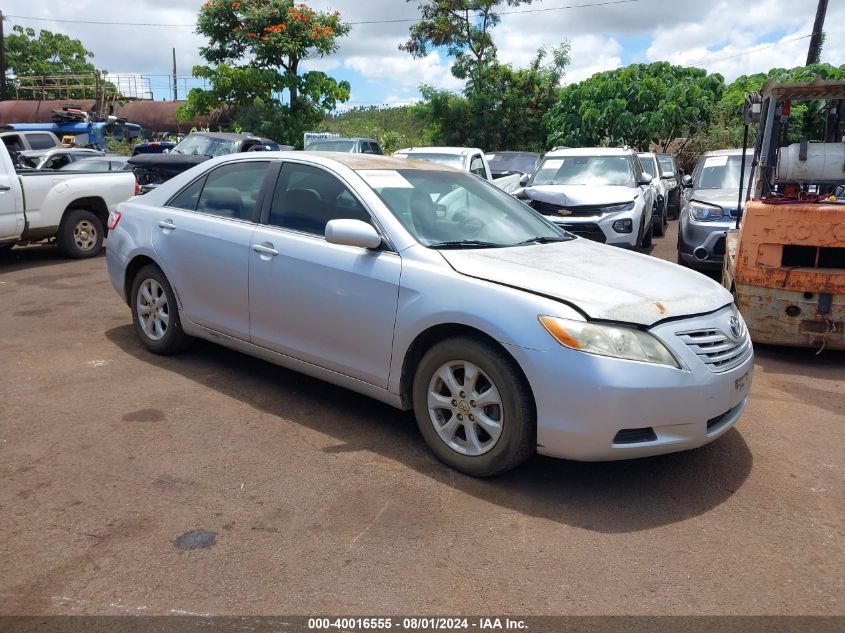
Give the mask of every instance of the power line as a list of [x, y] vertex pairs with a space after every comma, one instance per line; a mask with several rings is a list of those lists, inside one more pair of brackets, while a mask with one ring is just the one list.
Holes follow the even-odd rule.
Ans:
[[[5, 17], [11, 19], [45, 22], [118, 26], [158, 27], [175, 28], [195, 28], [195, 24], [140, 23], [115, 21], [80, 20], [14, 15], [6, 15]], [[555, 7], [550, 7], [498, 12], [501, 15], [511, 15], [518, 14], [567, 10], [625, 4], [643, 1], [641, 0], [604, 0], [604, 1]], [[367, 20], [347, 22], [351, 25], [386, 24], [393, 23], [412, 23], [421, 22], [419, 18]]]
[[728, 56], [703, 60], [697, 60], [685, 63], [686, 66], [701, 65], [723, 61], [769, 49], [795, 42], [812, 37], [811, 33], [780, 41], [764, 46], [753, 47]]

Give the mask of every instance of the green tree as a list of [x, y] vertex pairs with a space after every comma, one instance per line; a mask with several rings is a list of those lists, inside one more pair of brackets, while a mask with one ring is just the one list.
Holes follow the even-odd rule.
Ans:
[[[301, 132], [320, 123], [324, 114], [349, 98], [350, 86], [347, 81], [337, 81], [320, 71], [300, 72], [304, 60], [334, 53], [337, 49], [337, 38], [347, 34], [350, 27], [341, 21], [339, 12], [317, 12], [303, 3], [296, 4], [291, 0], [212, 0], [202, 5], [197, 22], [197, 32], [209, 38], [208, 44], [201, 48], [201, 54], [211, 66], [194, 67], [194, 75], [208, 80], [212, 88], [207, 91], [193, 89], [179, 117], [186, 118], [220, 107], [232, 108], [235, 124], [256, 133], [263, 133], [278, 140], [301, 146]], [[286, 89], [289, 101], [284, 105], [280, 96]]]
[[[496, 49], [490, 31], [501, 21], [496, 9], [501, 5], [516, 6], [529, 3], [533, 0], [424, 0], [418, 6], [422, 18], [410, 28], [410, 38], [398, 47], [416, 57], [425, 57], [431, 50], [443, 47], [455, 61], [452, 68], [453, 75], [461, 79], [476, 77], [485, 66], [496, 59]], [[413, 3], [419, 0], [406, 0]]]
[[[94, 79], [102, 79], [102, 74], [91, 61], [93, 53], [86, 49], [82, 42], [62, 34], [43, 30], [37, 32], [33, 29], [14, 24], [11, 34], [5, 36], [7, 74], [9, 78], [9, 93], [20, 87], [40, 85], [39, 81], [25, 81], [20, 78], [31, 77], [69, 75], [87, 75]], [[86, 95], [83, 90], [71, 91], [70, 95], [53, 87], [45, 92], [44, 97], [49, 99], [65, 97], [76, 98], [94, 97], [93, 91]], [[41, 98], [41, 92], [24, 90], [19, 95], [24, 98]]]
[[666, 62], [648, 64], [636, 64], [616, 70], [598, 73], [580, 83], [567, 86], [561, 93], [560, 101], [549, 113], [547, 122], [550, 130], [549, 143], [578, 146], [627, 145], [646, 151], [652, 143], [660, 144], [665, 149], [678, 137], [691, 138], [707, 130], [713, 105], [721, 98], [724, 88], [723, 77], [718, 74], [708, 74], [702, 69], [673, 66]]

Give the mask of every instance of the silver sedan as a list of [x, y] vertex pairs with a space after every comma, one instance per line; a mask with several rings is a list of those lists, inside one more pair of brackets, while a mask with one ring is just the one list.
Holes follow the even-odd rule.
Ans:
[[174, 178], [152, 192], [123, 203], [110, 218], [107, 260], [111, 282], [131, 310], [137, 337], [153, 353], [168, 354], [183, 350], [193, 336], [207, 339], [413, 411], [423, 437], [440, 460], [470, 475], [489, 476], [511, 469], [535, 453], [580, 460], [609, 460], [648, 456], [698, 447], [724, 434], [740, 416], [749, 395], [753, 354], [748, 334], [728, 292], [706, 277], [645, 255], [623, 251], [575, 237], [480, 178], [435, 164], [356, 154], [264, 153], [214, 158]]

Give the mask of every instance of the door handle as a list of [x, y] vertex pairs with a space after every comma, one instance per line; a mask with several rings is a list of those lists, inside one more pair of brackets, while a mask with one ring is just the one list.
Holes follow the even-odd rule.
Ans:
[[265, 243], [252, 245], [252, 250], [263, 255], [267, 255], [276, 256], [279, 254], [279, 250], [274, 249], [272, 243], [264, 242]]
[[158, 225], [161, 228], [167, 230], [175, 230], [176, 226], [171, 219], [167, 219], [159, 222]]
[[0, 184], [0, 192], [5, 192], [10, 190], [12, 188], [9, 186], [4, 184]]

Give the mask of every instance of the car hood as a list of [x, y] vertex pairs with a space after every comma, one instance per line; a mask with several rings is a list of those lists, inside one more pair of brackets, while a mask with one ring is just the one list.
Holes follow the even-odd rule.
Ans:
[[639, 194], [639, 189], [625, 186], [598, 186], [576, 185], [533, 185], [525, 188], [524, 193], [528, 198], [561, 206], [600, 205], [610, 205], [628, 202], [634, 200]]
[[595, 243], [585, 239], [575, 239], [567, 242], [496, 249], [471, 249], [440, 251], [444, 258], [459, 273], [562, 300], [578, 308], [590, 318], [649, 326], [666, 319], [695, 315], [714, 311], [732, 303], [732, 295], [718, 283], [696, 272], [653, 257]]
[[735, 188], [733, 189], [697, 189], [693, 191], [690, 197], [690, 201], [699, 201], [704, 203], [716, 205], [728, 209], [736, 209], [739, 195], [739, 190]]

